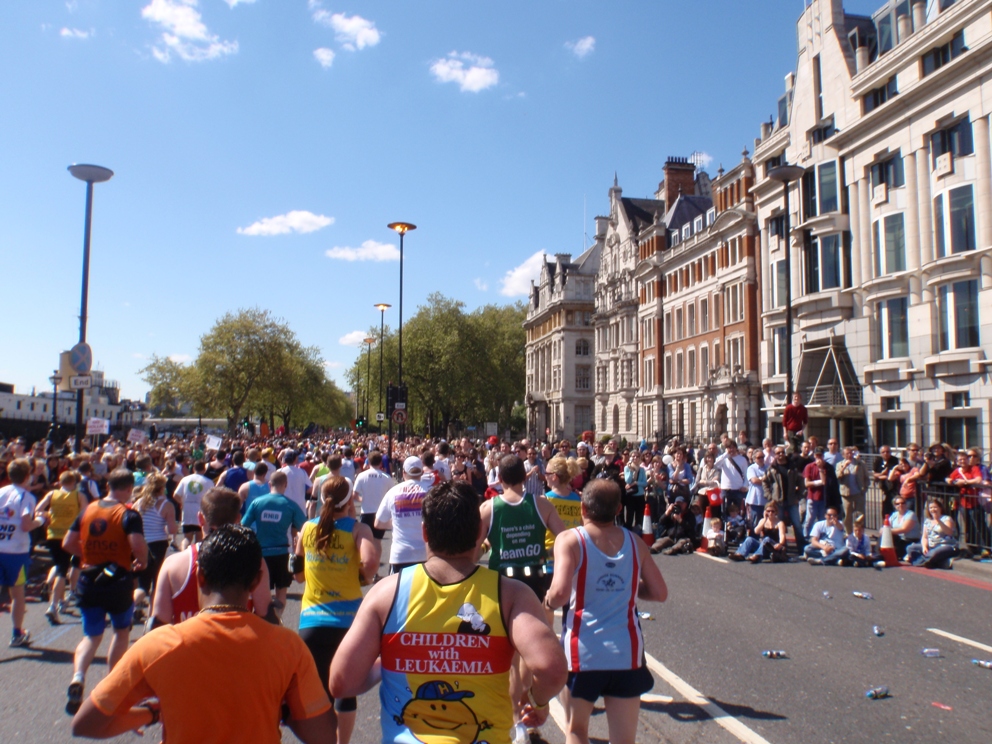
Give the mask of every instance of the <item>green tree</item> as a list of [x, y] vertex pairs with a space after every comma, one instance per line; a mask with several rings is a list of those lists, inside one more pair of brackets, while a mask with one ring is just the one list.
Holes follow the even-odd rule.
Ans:
[[165, 417], [181, 416], [183, 408], [189, 404], [187, 379], [187, 367], [168, 358], [153, 355], [150, 361], [139, 373], [141, 377], [150, 387], [149, 405], [159, 415]]

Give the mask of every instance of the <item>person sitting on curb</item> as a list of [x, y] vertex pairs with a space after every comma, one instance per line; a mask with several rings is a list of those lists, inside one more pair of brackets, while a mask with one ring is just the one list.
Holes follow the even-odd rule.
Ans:
[[846, 546], [849, 552], [850, 564], [858, 567], [873, 566], [880, 569], [884, 568], [885, 564], [880, 555], [873, 552], [870, 538], [865, 533], [865, 517], [863, 513], [854, 512], [852, 516], [852, 533], [847, 537]]
[[810, 533], [810, 544], [805, 549], [804, 553], [808, 563], [812, 565], [824, 565], [833, 564], [844, 565], [843, 561], [849, 556], [844, 529], [838, 518], [838, 513], [836, 509], [830, 507], [826, 512], [826, 518], [814, 524]]
[[694, 551], [693, 540], [695, 533], [695, 517], [687, 511], [684, 497], [679, 496], [667, 508], [659, 523], [657, 532], [658, 536], [650, 550], [652, 554], [662, 553], [666, 555], [673, 555], [678, 553]]
[[773, 562], [786, 562], [786, 527], [784, 521], [779, 519], [778, 508], [772, 501], [765, 505], [763, 518], [754, 526], [753, 534], [746, 538], [735, 553], [729, 556], [731, 560], [758, 563], [764, 558], [768, 558]]

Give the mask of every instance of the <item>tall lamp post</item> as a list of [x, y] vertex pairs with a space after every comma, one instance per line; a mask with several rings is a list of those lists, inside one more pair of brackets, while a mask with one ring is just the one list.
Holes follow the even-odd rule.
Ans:
[[58, 424], [57, 415], [58, 387], [63, 380], [57, 369], [49, 379], [53, 387], [53, 392], [52, 415], [51, 427], [48, 439], [54, 447], [56, 432]]
[[[91, 229], [93, 184], [107, 181], [115, 175], [112, 170], [101, 166], [86, 164], [74, 164], [67, 167], [73, 177], [86, 182], [86, 206], [84, 230], [83, 261], [79, 341], [85, 344], [87, 319]], [[74, 452], [81, 452], [84, 429], [83, 421], [84, 403], [84, 390], [80, 388], [77, 393]]]
[[793, 317], [792, 309], [791, 256], [790, 194], [790, 184], [799, 180], [805, 174], [805, 169], [796, 165], [783, 164], [769, 170], [768, 177], [783, 184], [784, 200], [785, 277], [786, 291], [785, 305], [786, 315], [786, 406], [791, 402], [794, 391], [792, 345]]
[[367, 346], [367, 370], [365, 404], [365, 410], [366, 428], [368, 425], [368, 421], [370, 405], [370, 394], [371, 380], [370, 376], [371, 366], [371, 346], [375, 341], [374, 337], [369, 336], [364, 339], [364, 341]]
[[399, 299], [399, 354], [398, 371], [399, 385], [401, 388], [403, 384], [403, 267], [404, 245], [404, 237], [406, 233], [416, 229], [416, 225], [410, 223], [400, 222], [394, 222], [386, 226], [400, 234], [400, 254]]
[[[387, 309], [391, 308], [391, 305], [386, 303], [379, 303], [374, 306], [380, 310], [381, 316], [379, 343], [379, 389], [378, 412], [383, 412], [383, 386], [384, 382], [383, 371], [384, 324], [384, 314]], [[382, 422], [377, 419], [377, 434], [381, 436], [382, 430]]]

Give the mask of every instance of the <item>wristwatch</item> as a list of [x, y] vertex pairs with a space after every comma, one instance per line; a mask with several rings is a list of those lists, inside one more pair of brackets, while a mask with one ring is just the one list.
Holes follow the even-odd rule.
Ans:
[[530, 703], [533, 708], [537, 710], [541, 710], [549, 708], [550, 701], [549, 701], [542, 705], [537, 703], [535, 698], [533, 695], [532, 688], [528, 688], [527, 692], [527, 696]]

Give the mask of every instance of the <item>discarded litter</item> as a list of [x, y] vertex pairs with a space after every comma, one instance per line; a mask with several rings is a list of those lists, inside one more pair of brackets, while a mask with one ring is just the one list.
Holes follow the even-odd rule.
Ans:
[[829, 591], [824, 591], [823, 593], [823, 597], [828, 600], [832, 599], [832, 596]]
[[873, 625], [872, 630], [875, 636], [880, 637], [884, 636], [885, 633], [882, 627], [878, 625]]
[[952, 706], [950, 706], [937, 702], [932, 702], [932, 706], [936, 707], [942, 710], [949, 711], [953, 710]]
[[641, 619], [648, 620], [655, 620], [655, 618], [650, 612], [639, 611], [637, 616]]
[[941, 657], [941, 653], [939, 649], [935, 648], [923, 648], [921, 653], [924, 657], [931, 658], [937, 658]]
[[885, 686], [879, 686], [868, 690], [865, 694], [866, 698], [874, 700], [890, 697], [889, 689]]
[[866, 592], [854, 591], [852, 593], [854, 597], [861, 599], [869, 600], [873, 600], [875, 598], [871, 594]]
[[787, 653], [783, 650], [766, 650], [762, 652], [762, 657], [769, 659], [783, 659], [788, 658]]
[[992, 661], [986, 660], [973, 659], [972, 662], [973, 664], [982, 668], [992, 670]]

